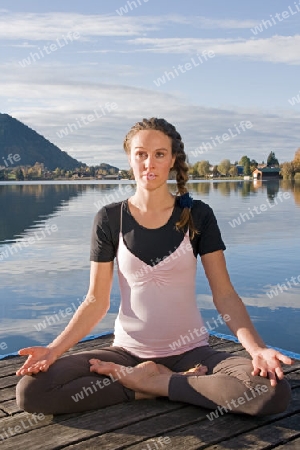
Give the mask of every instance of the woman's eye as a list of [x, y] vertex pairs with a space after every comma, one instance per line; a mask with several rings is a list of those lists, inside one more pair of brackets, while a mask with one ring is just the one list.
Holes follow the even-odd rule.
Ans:
[[157, 157], [161, 158], [164, 157], [164, 153], [162, 152], [158, 152], [157, 155]]

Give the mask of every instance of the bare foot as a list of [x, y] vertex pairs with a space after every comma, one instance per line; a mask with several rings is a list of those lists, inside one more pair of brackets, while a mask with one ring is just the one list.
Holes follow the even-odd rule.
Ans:
[[[118, 381], [124, 386], [137, 392], [143, 392], [147, 393], [145, 389], [150, 378], [160, 375], [161, 373], [157, 364], [151, 361], [148, 361], [141, 363], [134, 367], [128, 367], [117, 364], [110, 362], [101, 361], [97, 359], [92, 359], [89, 361], [91, 365], [90, 371], [95, 372], [99, 374], [106, 375], [113, 377], [117, 381]], [[172, 374], [171, 370], [169, 374]]]

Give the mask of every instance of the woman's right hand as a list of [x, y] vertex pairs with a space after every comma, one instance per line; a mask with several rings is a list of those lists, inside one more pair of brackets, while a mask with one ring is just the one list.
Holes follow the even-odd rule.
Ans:
[[51, 364], [55, 362], [58, 356], [54, 354], [53, 350], [51, 348], [43, 347], [30, 347], [21, 349], [18, 353], [22, 356], [29, 355], [27, 359], [21, 368], [17, 370], [16, 375], [20, 376], [25, 375], [30, 375], [35, 374], [41, 371], [43, 372], [47, 371]]

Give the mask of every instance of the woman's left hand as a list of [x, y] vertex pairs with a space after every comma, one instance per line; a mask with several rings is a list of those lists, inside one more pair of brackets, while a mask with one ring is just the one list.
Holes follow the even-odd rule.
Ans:
[[293, 360], [287, 356], [284, 355], [278, 351], [270, 348], [261, 348], [251, 354], [252, 358], [253, 369], [252, 374], [254, 376], [258, 375], [269, 378], [271, 386], [276, 386], [278, 378], [280, 380], [284, 378], [284, 374], [280, 363], [289, 364], [293, 364]]

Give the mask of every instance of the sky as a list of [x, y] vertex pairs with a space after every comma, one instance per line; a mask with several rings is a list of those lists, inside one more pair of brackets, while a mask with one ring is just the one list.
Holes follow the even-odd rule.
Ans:
[[124, 137], [133, 124], [145, 117], [162, 117], [174, 124], [182, 137], [189, 162], [193, 163], [204, 159], [215, 165], [227, 157], [233, 163], [245, 155], [260, 162], [265, 161], [272, 150], [280, 162], [291, 161], [300, 143], [300, 0], [267, 0], [263, 1], [219, 0], [109, 0], [72, 0], [44, 2], [33, 0], [0, 0], [0, 112], [9, 114], [32, 128], [73, 157], [89, 165], [108, 163], [126, 170], [129, 166], [122, 144]]

